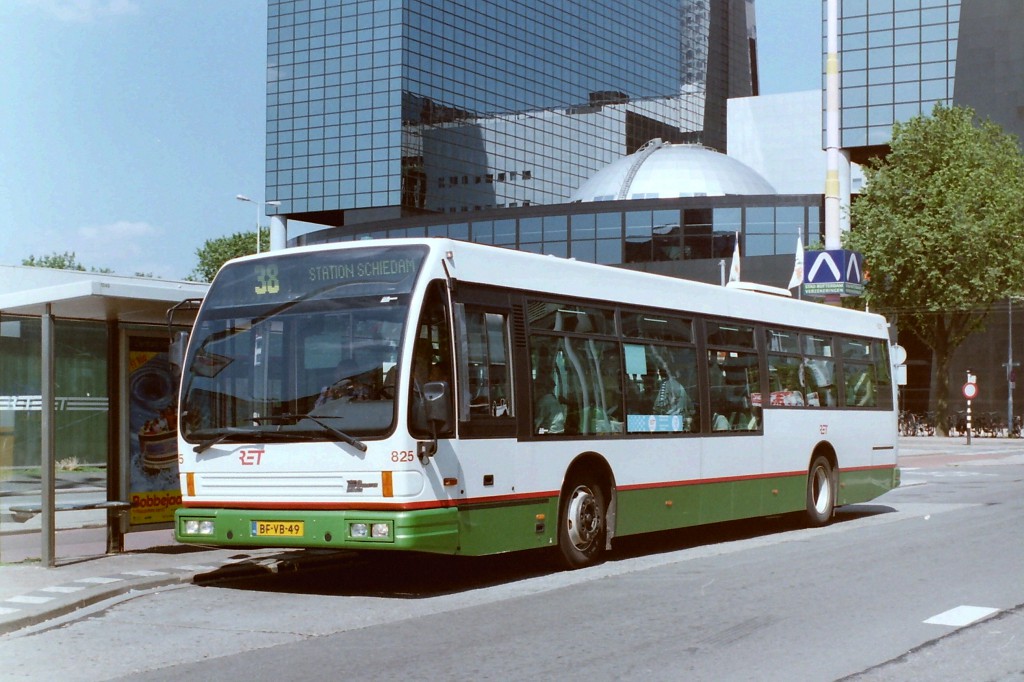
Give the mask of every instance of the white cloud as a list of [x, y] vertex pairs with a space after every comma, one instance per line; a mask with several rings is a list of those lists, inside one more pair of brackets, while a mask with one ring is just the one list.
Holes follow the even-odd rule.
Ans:
[[30, 256], [40, 258], [55, 254], [74, 253], [76, 261], [88, 270], [108, 269], [119, 275], [150, 274], [158, 278], [180, 280], [190, 273], [197, 263], [193, 248], [183, 246], [182, 237], [166, 228], [139, 221], [117, 221], [109, 224], [63, 229], [36, 227], [14, 231], [0, 227], [0, 263], [7, 265], [21, 265], [22, 261]]
[[139, 5], [133, 0], [22, 0], [23, 4], [42, 10], [60, 21], [74, 23], [87, 23], [108, 17], [139, 14], [140, 10]]
[[80, 228], [78, 232], [83, 237], [90, 240], [100, 238], [104, 240], [111, 239], [119, 240], [124, 239], [128, 240], [160, 235], [163, 230], [144, 222], [119, 221], [114, 223], [102, 226], [93, 226]]
[[117, 274], [132, 275], [138, 272], [164, 278], [179, 279], [188, 273], [181, 272], [180, 254], [175, 253], [175, 244], [164, 229], [145, 222], [118, 221], [111, 224], [78, 228], [73, 244], [65, 248], [75, 251], [77, 261], [88, 268], [109, 268]]

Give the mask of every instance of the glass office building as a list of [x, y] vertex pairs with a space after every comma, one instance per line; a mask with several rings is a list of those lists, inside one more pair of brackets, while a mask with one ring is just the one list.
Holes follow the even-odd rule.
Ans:
[[841, 146], [849, 151], [853, 161], [861, 162], [884, 153], [891, 138], [892, 124], [931, 111], [935, 104], [971, 106], [984, 118], [990, 118], [1018, 136], [1024, 133], [1024, 110], [1020, 106], [1020, 85], [1024, 80], [1024, 44], [1019, 37], [1024, 28], [1024, 3], [1019, 0], [839, 0], [839, 25], [841, 80]]
[[334, 226], [347, 226], [414, 215], [482, 211], [562, 202], [591, 174], [653, 139], [702, 143], [725, 151], [725, 98], [756, 93], [752, 0], [473, 0], [269, 0], [266, 199], [281, 202], [274, 212], [289, 219]]
[[960, 0], [844, 0], [840, 3], [841, 67], [841, 147], [860, 148], [885, 145], [890, 140], [893, 123], [930, 111], [935, 102], [951, 103], [955, 70]]
[[[839, 0], [839, 39], [841, 78], [841, 143], [853, 161], [862, 162], [887, 154], [893, 123], [930, 113], [936, 104], [971, 106], [980, 118], [991, 120], [1024, 140], [1024, 106], [1021, 98], [1024, 70], [1024, 0]], [[1011, 338], [1022, 338], [1009, 332], [1013, 305], [1009, 301], [993, 313], [989, 327], [964, 342], [953, 359], [951, 376], [962, 377], [969, 369], [987, 389], [975, 406], [975, 410], [998, 410], [998, 419], [1007, 422], [1007, 403], [1012, 391], [1018, 402], [1024, 399], [1005, 369]], [[900, 342], [909, 349], [908, 384], [903, 390], [904, 408], [920, 414], [935, 407], [930, 350], [911, 335], [900, 334]]]
[[446, 237], [540, 253], [717, 283], [721, 275], [720, 263], [730, 260], [738, 236], [751, 280], [785, 288], [792, 272], [797, 240], [812, 244], [824, 241], [823, 195], [736, 195], [730, 196], [601, 201], [520, 208], [512, 211], [491, 210], [456, 216], [446, 215], [412, 217], [346, 229], [330, 228], [301, 235], [295, 242], [300, 245], [367, 239], [418, 237]]

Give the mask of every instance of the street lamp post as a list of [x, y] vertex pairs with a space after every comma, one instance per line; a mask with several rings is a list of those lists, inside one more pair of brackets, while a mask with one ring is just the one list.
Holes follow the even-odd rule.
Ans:
[[281, 201], [271, 201], [259, 202], [244, 195], [239, 194], [235, 196], [237, 200], [245, 202], [256, 204], [256, 253], [261, 253], [261, 217], [264, 206], [280, 206]]

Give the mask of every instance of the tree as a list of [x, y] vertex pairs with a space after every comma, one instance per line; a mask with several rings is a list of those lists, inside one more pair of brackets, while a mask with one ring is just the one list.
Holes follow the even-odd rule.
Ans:
[[973, 109], [936, 105], [930, 116], [920, 116], [894, 126], [890, 154], [865, 168], [866, 187], [851, 208], [851, 228], [844, 246], [863, 253], [870, 278], [864, 294], [872, 310], [897, 316], [901, 328], [912, 330], [932, 351], [936, 380], [935, 395], [940, 434], [948, 433], [947, 417], [950, 363], [955, 350], [970, 334], [981, 328], [994, 303], [1024, 290], [1024, 158], [1016, 139], [991, 122], [976, 123]]
[[[187, 278], [191, 281], [209, 282], [225, 262], [233, 258], [256, 253], [256, 236], [254, 231], [237, 233], [228, 236], [207, 240], [202, 247], [196, 250], [198, 264]], [[269, 250], [269, 234], [261, 230], [261, 251]]]
[[[22, 266], [41, 267], [57, 269], [64, 269], [78, 271], [86, 271], [85, 267], [77, 261], [75, 252], [65, 252], [61, 254], [54, 252], [52, 254], [38, 258], [31, 254], [28, 258], [22, 260]], [[98, 268], [92, 267], [88, 270], [95, 273], [106, 274], [114, 273], [112, 269], [106, 268]]]

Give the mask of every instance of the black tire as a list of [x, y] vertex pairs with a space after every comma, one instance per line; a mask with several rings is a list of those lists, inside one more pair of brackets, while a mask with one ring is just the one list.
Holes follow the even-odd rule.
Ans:
[[597, 562], [604, 548], [606, 533], [606, 511], [605, 494], [602, 488], [592, 480], [578, 479], [567, 486], [560, 507], [558, 537], [561, 562], [566, 568], [577, 569]]
[[820, 527], [829, 524], [833, 517], [836, 501], [836, 486], [832, 467], [828, 459], [823, 456], [818, 456], [813, 459], [808, 475], [806, 498], [806, 513], [808, 524], [812, 527]]

